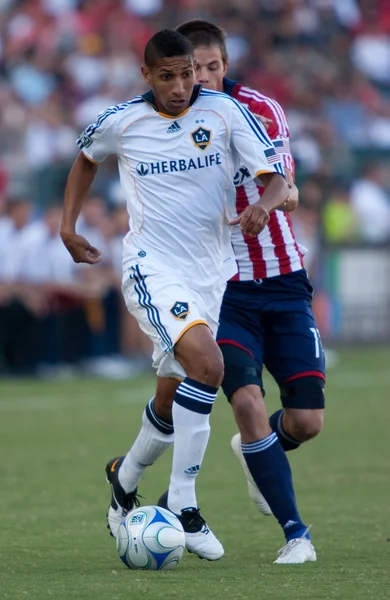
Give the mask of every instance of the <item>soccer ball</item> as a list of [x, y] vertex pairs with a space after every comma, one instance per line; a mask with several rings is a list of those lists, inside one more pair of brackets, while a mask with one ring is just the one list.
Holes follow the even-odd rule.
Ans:
[[116, 542], [119, 555], [124, 564], [131, 569], [152, 570], [172, 569], [177, 565], [182, 557], [185, 547], [185, 534], [179, 519], [171, 512], [163, 508], [155, 506], [143, 506], [130, 512], [122, 521], [117, 534]]

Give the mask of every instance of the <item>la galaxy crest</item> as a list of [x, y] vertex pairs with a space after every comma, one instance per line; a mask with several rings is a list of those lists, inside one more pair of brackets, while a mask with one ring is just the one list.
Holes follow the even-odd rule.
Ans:
[[212, 131], [201, 126], [199, 126], [196, 130], [192, 131], [190, 135], [195, 146], [203, 151], [211, 144], [212, 136]]
[[177, 301], [172, 307], [170, 310], [171, 313], [174, 317], [175, 318], [179, 320], [185, 320], [187, 317], [189, 313], [189, 306], [187, 302], [183, 302]]

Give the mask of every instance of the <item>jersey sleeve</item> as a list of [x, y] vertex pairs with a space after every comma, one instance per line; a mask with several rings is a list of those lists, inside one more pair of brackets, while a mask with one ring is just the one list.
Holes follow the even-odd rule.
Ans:
[[278, 173], [284, 176], [284, 171], [283, 166], [271, 140], [261, 122], [237, 101], [234, 101], [232, 124], [231, 140], [232, 144], [239, 156], [241, 164], [245, 165], [249, 172], [252, 180], [264, 173]]
[[103, 161], [110, 155], [115, 155], [119, 154], [120, 136], [118, 132], [117, 120], [116, 116], [117, 112], [116, 107], [111, 107], [99, 114], [97, 120], [86, 128], [80, 135], [77, 140], [77, 144], [80, 150], [93, 162], [99, 163]]
[[284, 112], [279, 103], [272, 99], [263, 96], [259, 102], [256, 98], [252, 98], [248, 109], [255, 115], [260, 115], [266, 117], [272, 121], [268, 127], [267, 132], [274, 145], [276, 151], [284, 167], [290, 170], [294, 174], [294, 161], [290, 149], [290, 136], [288, 123]]

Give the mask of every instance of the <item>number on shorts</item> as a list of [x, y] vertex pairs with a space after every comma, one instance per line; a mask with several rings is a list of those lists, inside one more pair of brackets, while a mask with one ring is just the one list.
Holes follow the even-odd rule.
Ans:
[[319, 331], [317, 328], [311, 327], [310, 330], [313, 334], [315, 343], [315, 356], [316, 358], [320, 358], [321, 340]]

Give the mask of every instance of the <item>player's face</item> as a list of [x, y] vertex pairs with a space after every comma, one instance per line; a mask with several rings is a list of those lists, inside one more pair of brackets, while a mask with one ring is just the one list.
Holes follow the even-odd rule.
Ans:
[[192, 56], [176, 56], [178, 57], [163, 58], [159, 59], [151, 69], [143, 65], [142, 72], [145, 80], [152, 88], [158, 110], [169, 115], [177, 116], [187, 108], [192, 94], [195, 81], [195, 76], [194, 61]]
[[201, 84], [204, 87], [216, 91], [223, 91], [223, 78], [227, 72], [228, 62], [224, 63], [220, 47], [217, 45], [212, 45], [210, 46], [200, 46], [194, 50], [197, 83]]

